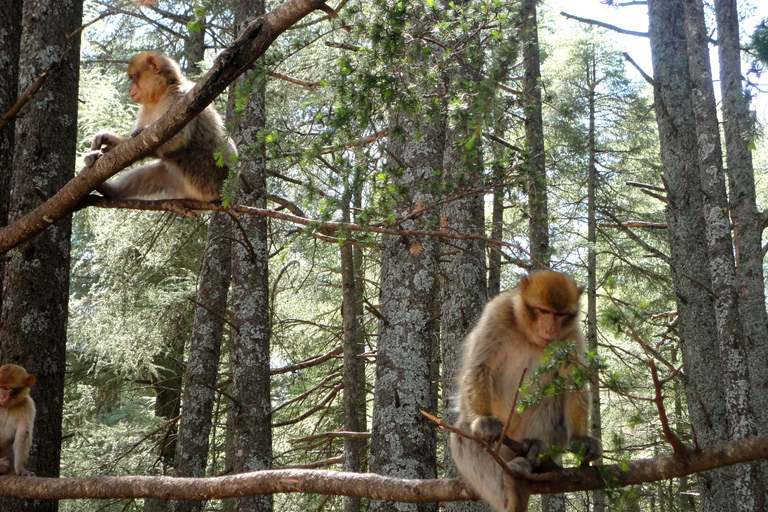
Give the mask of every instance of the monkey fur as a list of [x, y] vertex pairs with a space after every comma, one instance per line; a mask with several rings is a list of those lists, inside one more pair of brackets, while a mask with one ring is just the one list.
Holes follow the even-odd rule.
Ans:
[[[213, 106], [209, 105], [177, 134], [154, 152], [159, 159], [122, 173], [118, 178], [100, 185], [97, 189], [104, 196], [117, 199], [138, 198], [194, 199], [205, 201], [219, 201], [223, 183], [229, 174], [230, 156], [237, 153], [231, 140], [225, 136], [222, 119]], [[140, 104], [134, 130], [130, 137], [135, 137], [181, 100], [195, 84], [183, 76], [177, 63], [172, 59], [157, 52], [145, 52], [135, 57], [129, 66], [128, 75], [132, 82], [129, 91], [131, 99]], [[103, 155], [128, 139], [111, 132], [105, 131], [96, 134], [92, 139], [91, 152], [85, 156], [85, 163], [89, 168]], [[223, 165], [218, 165], [215, 153], [221, 153]]]
[[36, 378], [19, 365], [7, 364], [0, 367], [0, 474], [6, 474], [13, 471], [20, 476], [35, 476], [26, 467], [33, 438], [33, 427], [36, 413], [34, 401], [29, 395], [29, 388], [35, 384]]
[[[552, 271], [539, 271], [523, 277], [519, 288], [502, 293], [487, 304], [476, 326], [465, 339], [463, 362], [459, 380], [458, 413], [457, 428], [491, 443], [499, 442], [514, 403], [515, 395], [525, 370], [528, 377], [539, 367], [546, 347], [558, 341], [571, 340], [576, 341], [579, 355], [584, 353], [584, 341], [577, 322], [579, 298], [583, 290], [567, 275]], [[573, 391], [545, 398], [522, 413], [515, 412], [505, 434], [512, 439], [523, 443], [525, 457], [515, 455], [504, 445], [498, 454], [520, 478], [511, 478], [477, 442], [452, 433], [450, 441], [452, 455], [460, 472], [475, 490], [499, 512], [525, 512], [530, 495], [529, 482], [525, 477], [538, 467], [541, 461], [540, 456], [554, 446], [567, 448], [576, 440], [586, 448], [585, 461], [597, 460], [602, 454], [599, 440], [588, 436], [589, 397], [587, 392]], [[562, 375], [571, 372], [571, 367], [558, 370]], [[518, 397], [518, 406], [523, 396], [522, 392]]]

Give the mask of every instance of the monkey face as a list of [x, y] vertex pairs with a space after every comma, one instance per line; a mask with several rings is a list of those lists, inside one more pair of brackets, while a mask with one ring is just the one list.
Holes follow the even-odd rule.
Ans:
[[560, 341], [569, 330], [573, 321], [576, 317], [576, 313], [556, 311], [547, 307], [532, 305], [526, 302], [525, 305], [530, 318], [534, 337], [533, 342], [540, 346], [545, 347], [551, 343], [556, 341]]

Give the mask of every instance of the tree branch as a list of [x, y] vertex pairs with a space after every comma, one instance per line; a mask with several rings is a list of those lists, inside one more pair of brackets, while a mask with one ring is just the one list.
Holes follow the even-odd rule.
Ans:
[[[207, 478], [191, 478], [156, 476], [99, 477], [89, 478], [47, 478], [3, 476], [0, 496], [30, 499], [125, 499], [148, 498], [187, 500], [205, 500], [252, 495], [283, 493], [301, 493], [363, 497], [380, 500], [414, 503], [479, 499], [460, 479], [427, 480], [401, 479], [366, 473], [353, 473], [325, 470], [281, 469]], [[549, 481], [534, 481], [530, 483], [532, 492], [536, 494], [595, 490], [607, 487], [620, 487], [680, 477], [739, 463], [768, 458], [768, 436], [759, 436], [721, 444], [696, 451], [686, 459], [674, 455], [606, 466], [565, 469]]]
[[254, 20], [232, 44], [218, 56], [212, 67], [192, 90], [157, 122], [136, 137], [128, 140], [99, 159], [93, 167], [85, 169], [61, 189], [48, 201], [7, 226], [0, 229], [0, 255], [30, 239], [49, 226], [74, 211], [82, 199], [99, 185], [120, 170], [143, 158], [150, 156], [154, 150], [177, 133], [219, 95], [235, 79], [250, 68], [254, 60], [262, 56], [279, 35], [314, 10], [326, 7], [322, 0], [289, 0], [268, 13]]

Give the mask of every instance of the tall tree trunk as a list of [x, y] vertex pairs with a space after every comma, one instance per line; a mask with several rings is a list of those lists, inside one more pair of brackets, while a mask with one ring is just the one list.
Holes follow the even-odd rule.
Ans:
[[[667, 192], [667, 218], [670, 249], [670, 261], [679, 318], [680, 345], [686, 374], [685, 389], [691, 422], [699, 445], [713, 445], [728, 440], [722, 372], [714, 315], [714, 303], [710, 293], [711, 279], [707, 252], [701, 241], [706, 240], [698, 164], [696, 129], [691, 102], [691, 86], [683, 21], [683, 8], [680, 0], [648, 0], [649, 28], [654, 76], [654, 103], [660, 138], [660, 152]], [[700, 481], [701, 500], [704, 512], [725, 512], [733, 510], [733, 483], [730, 469], [723, 469], [705, 473]]]
[[[0, 20], [0, 45], [0, 112], [7, 113], [17, 100], [20, 46], [21, 38], [23, 0], [6, 0], [4, 8], [4, 13]], [[11, 180], [13, 168], [14, 139], [15, 121], [10, 120], [4, 127], [0, 128], [0, 227], [5, 226], [8, 220]], [[4, 262], [0, 260], [0, 284], [2, 280], [3, 272], [5, 266]], [[2, 289], [0, 285], [0, 309], [2, 306]]]
[[523, 101], [526, 142], [526, 154], [524, 170], [529, 201], [529, 231], [531, 264], [532, 268], [549, 267], [551, 256], [549, 237], [547, 191], [547, 181], [545, 165], [545, 154], [542, 109], [540, 61], [540, 51], [538, 39], [536, 0], [521, 0], [520, 11], [522, 23], [520, 36], [523, 47]]
[[[747, 349], [751, 397], [758, 434], [768, 434], [768, 363], [768, 319], [764, 287], [761, 216], [757, 209], [753, 164], [749, 144], [755, 133], [749, 110], [749, 101], [742, 88], [741, 62], [737, 6], [735, 0], [715, 0], [717, 22], [720, 81], [729, 186], [729, 205], [735, 249], [738, 295]], [[763, 479], [768, 473], [768, 463], [764, 461], [762, 465]], [[765, 499], [768, 504], [768, 494]]]
[[[156, 392], [155, 407], [155, 417], [162, 418], [166, 421], [168, 427], [160, 432], [157, 440], [159, 469], [155, 469], [152, 474], [165, 476], [173, 473], [174, 457], [176, 449], [177, 431], [177, 420], [180, 410], [181, 382], [184, 371], [182, 362], [185, 342], [189, 335], [191, 320], [191, 312], [186, 304], [180, 304], [181, 311], [177, 311], [169, 320], [169, 326], [164, 337], [164, 350], [155, 357], [153, 363], [157, 370], [152, 376], [152, 387]], [[168, 510], [168, 501], [160, 499], [144, 499], [144, 512], [162, 512]]]
[[[37, 237], [13, 251], [5, 270], [0, 328], [0, 362], [20, 364], [38, 377], [32, 394], [38, 406], [30, 468], [39, 476], [54, 477], [59, 476], [62, 433], [63, 394], [69, 282], [70, 218], [51, 226]], [[15, 220], [39, 205], [37, 190], [50, 197], [73, 176], [77, 130], [76, 126], [80, 44], [79, 32], [65, 44], [65, 39], [82, 23], [82, 0], [24, 1], [22, 34], [20, 46], [19, 90], [26, 90], [50, 63], [54, 65], [45, 83], [24, 109], [24, 116], [16, 121], [15, 144], [9, 220]], [[0, 510], [17, 511], [56, 511], [57, 501], [30, 501], [3, 499], [0, 503]], [[60, 50], [69, 44], [70, 51], [60, 60]]]
[[[701, 0], [683, 0], [686, 36], [692, 87], [692, 102], [696, 127], [703, 207], [712, 280], [712, 291], [715, 296], [715, 314], [724, 379], [727, 417], [731, 439], [737, 440], [755, 435], [756, 431], [751, 404], [747, 361], [744, 356], [747, 345], [744, 338], [737, 294], [735, 268], [728, 210], [728, 203], [722, 157], [720, 135], [709, 58], [708, 37]], [[738, 511], [762, 511], [764, 498], [759, 463], [734, 465], [736, 499]]]
[[[597, 331], [597, 280], [596, 275], [597, 267], [596, 230], [597, 223], [596, 214], [596, 201], [597, 175], [595, 119], [595, 89], [598, 84], [596, 74], [596, 64], [594, 55], [587, 65], [586, 74], [589, 91], [588, 103], [589, 113], [588, 146], [588, 242], [587, 269], [588, 273], [587, 294], [587, 348], [592, 353], [598, 354]], [[598, 439], [602, 439], [602, 428], [599, 384], [598, 379], [593, 377], [590, 383], [591, 394], [590, 399], [590, 435]], [[592, 491], [592, 503], [594, 512], [601, 512], [605, 510], [605, 497], [601, 490]], [[602, 465], [602, 457], [594, 462], [595, 465]]]
[[[266, 218], [258, 216], [244, 216], [239, 218], [232, 249], [232, 315], [235, 328], [232, 338], [232, 386], [233, 468], [236, 473], [270, 468], [272, 463], [271, 399], [270, 388], [270, 313], [268, 271], [268, 235]], [[235, 137], [240, 153], [240, 170], [237, 203], [266, 208], [266, 157], [260, 133], [265, 127], [266, 115], [264, 74], [258, 62], [254, 70], [240, 80], [256, 80], [252, 87], [247, 87], [249, 97], [237, 122]], [[236, 33], [241, 33], [249, 21], [265, 13], [264, 0], [235, 0], [234, 4]], [[273, 507], [272, 495], [237, 498], [235, 504], [235, 512], [270, 512]]]
[[[440, 265], [441, 285], [440, 316], [440, 338], [441, 344], [443, 417], [447, 423], [454, 424], [458, 416], [452, 400], [457, 395], [464, 337], [475, 324], [487, 300], [486, 281], [485, 244], [479, 240], [442, 240]], [[444, 179], [455, 191], [480, 190], [483, 183], [482, 153], [479, 142], [467, 145], [469, 139], [475, 136], [474, 127], [480, 124], [480, 120], [461, 113], [458, 118], [446, 123], [443, 162]], [[441, 227], [452, 233], [484, 237], [484, 193], [477, 192], [445, 203], [440, 210]], [[477, 71], [483, 64], [476, 56], [481, 54], [476, 47], [461, 50], [465, 56], [460, 62], [456, 70], [446, 77], [451, 97], [476, 96], [476, 86], [482, 78]], [[445, 509], [450, 512], [487, 510], [487, 504], [475, 501], [446, 502]], [[445, 458], [443, 462], [446, 477], [458, 477], [458, 471], [453, 462], [446, 433], [444, 433]]]
[[205, 45], [206, 21], [204, 16], [198, 19], [194, 13], [189, 18], [190, 22], [198, 23], [199, 30], [195, 31], [190, 30], [184, 40], [184, 54], [186, 58], [185, 74], [193, 80], [203, 74], [199, 64], [204, 59], [206, 46]]
[[[433, 383], [434, 356], [438, 290], [437, 282], [439, 242], [432, 237], [386, 236], [382, 245], [381, 284], [379, 333], [372, 427], [370, 470], [375, 473], [404, 478], [436, 478], [436, 438], [434, 426], [421, 414], [420, 410], [435, 411], [436, 405]], [[434, 199], [431, 192], [443, 160], [443, 146], [445, 139], [445, 125], [442, 115], [432, 110], [430, 117], [421, 112], [405, 112], [394, 110], [390, 114], [387, 165], [391, 181], [398, 193], [393, 199], [392, 214], [397, 218], [406, 218], [417, 209], [427, 208], [422, 214], [409, 218], [400, 224], [403, 229], [434, 229], [437, 224], [436, 213], [428, 208]], [[437, 511], [437, 504], [412, 504], [372, 501], [369, 508], [370, 512], [399, 511]], [[407, 67], [391, 70], [400, 74], [404, 87], [433, 92], [418, 82], [421, 78], [408, 73], [414, 63], [410, 61]], [[420, 10], [419, 4], [410, 4], [409, 20], [429, 23], [427, 14]]]
[[[181, 414], [179, 423], [174, 466], [176, 476], [204, 477], [206, 473], [213, 409], [225, 319], [227, 312], [227, 298], [231, 276], [230, 231], [232, 224], [227, 213], [217, 212], [212, 214], [209, 226], [205, 253], [202, 260], [192, 333], [187, 360]], [[204, 503], [199, 501], [171, 501], [170, 512], [200, 512]]]
[[[364, 352], [365, 334], [363, 323], [363, 298], [364, 292], [361, 267], [362, 253], [359, 248], [345, 243], [340, 249], [342, 280], [342, 302], [344, 345], [343, 387], [344, 431], [363, 432], [367, 430], [366, 417], [365, 360], [361, 357]], [[360, 472], [366, 442], [362, 439], [344, 438], [344, 455], [343, 471]], [[351, 206], [361, 198], [362, 176], [357, 167], [352, 182], [347, 184], [342, 201], [342, 221], [348, 224], [352, 219]], [[361, 498], [344, 497], [344, 512], [361, 512]]]

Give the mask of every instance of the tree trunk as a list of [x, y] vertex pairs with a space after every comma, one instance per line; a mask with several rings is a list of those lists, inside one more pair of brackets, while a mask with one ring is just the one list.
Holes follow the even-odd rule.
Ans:
[[[13, 251], [5, 269], [0, 327], [0, 362], [20, 364], [37, 377], [37, 383], [31, 392], [37, 406], [35, 434], [29, 469], [44, 477], [58, 477], [61, 448], [64, 375], [69, 282], [69, 260], [71, 220], [67, 219], [54, 224], [33, 240]], [[15, 144], [9, 215], [13, 221], [40, 204], [39, 192], [49, 197], [58, 191], [73, 175], [77, 134], [77, 102], [79, 71], [80, 38], [78, 33], [68, 41], [70, 51], [60, 60], [59, 54], [67, 36], [81, 25], [83, 0], [24, 1], [19, 68], [19, 90], [27, 90], [49, 64], [54, 66], [47, 80], [24, 109], [24, 116], [16, 121]], [[27, 501], [2, 499], [0, 510], [17, 511], [55, 511], [58, 507], [55, 501]]]
[[[176, 418], [180, 415], [181, 381], [184, 371], [182, 363], [185, 341], [189, 337], [190, 325], [190, 317], [187, 304], [182, 304], [179, 311], [170, 320], [164, 341], [164, 351], [158, 354], [153, 362], [158, 371], [152, 376], [152, 386], [156, 393], [155, 408], [155, 417], [162, 418], [166, 421], [167, 428], [160, 431], [156, 444], [158, 448], [158, 461], [161, 467], [152, 474], [165, 475], [173, 474], [174, 456], [176, 450], [177, 430]], [[144, 512], [162, 512], [168, 510], [168, 501], [157, 499], [144, 499]]]
[[[232, 421], [233, 471], [244, 472], [270, 468], [272, 464], [271, 402], [270, 387], [270, 313], [268, 271], [268, 235], [266, 218], [258, 216], [242, 216], [237, 220], [238, 225], [232, 246], [232, 312], [234, 327], [231, 358], [232, 372]], [[249, 97], [241, 116], [237, 120], [235, 137], [240, 153], [240, 171], [237, 203], [266, 208], [266, 156], [259, 134], [265, 127], [266, 116], [264, 75], [258, 61], [254, 69], [239, 81], [256, 80], [252, 87], [247, 87]], [[236, 0], [234, 4], [236, 33], [241, 33], [249, 21], [265, 12], [263, 0]], [[272, 495], [237, 498], [235, 505], [235, 512], [270, 512], [273, 507]]]
[[[590, 353], [598, 354], [597, 331], [597, 280], [596, 276], [597, 268], [596, 229], [597, 225], [596, 210], [597, 166], [595, 146], [596, 142], [595, 111], [595, 89], [598, 83], [596, 75], [595, 62], [595, 56], [587, 64], [586, 75], [589, 91], [588, 104], [589, 114], [588, 149], [588, 247], [587, 264], [588, 279], [587, 288], [587, 347]], [[602, 441], [602, 429], [599, 382], [597, 378], [593, 378], [590, 383], [590, 435]], [[602, 491], [597, 490], [592, 493], [593, 512], [601, 512], [605, 510], [605, 498]], [[594, 462], [595, 465], [602, 465], [602, 457]]]
[[[0, 111], [4, 114], [10, 110], [17, 100], [20, 46], [21, 38], [23, 0], [6, 0], [4, 8], [4, 13], [0, 20], [0, 33], [4, 35], [0, 39]], [[14, 138], [15, 122], [11, 119], [4, 127], [0, 128], [0, 226], [5, 226], [8, 220], [11, 180], [13, 168]], [[5, 266], [4, 262], [0, 260], [0, 282], [2, 282], [3, 270]], [[0, 309], [2, 306], [2, 295], [0, 286]]]
[[[654, 75], [654, 103], [660, 138], [660, 152], [667, 192], [667, 218], [670, 247], [670, 260], [679, 317], [680, 343], [686, 377], [685, 388], [691, 422], [699, 446], [713, 445], [727, 440], [725, 401], [716, 326], [714, 320], [714, 303], [710, 294], [711, 278], [707, 254], [701, 241], [706, 240], [698, 164], [696, 130], [691, 101], [691, 87], [683, 21], [683, 8], [680, 0], [649, 0], [649, 27]], [[733, 484], [730, 469], [707, 472], [700, 481], [701, 500], [704, 512], [724, 512], [733, 510]]]
[[520, 5], [521, 29], [521, 40], [523, 48], [523, 95], [524, 119], [526, 142], [526, 154], [524, 171], [529, 201], [529, 231], [531, 264], [532, 268], [544, 268], [550, 265], [551, 251], [549, 239], [547, 188], [541, 90], [540, 53], [537, 26], [536, 0], [522, 0]]
[[[485, 244], [478, 239], [442, 241], [440, 268], [441, 281], [440, 330], [442, 371], [441, 378], [442, 386], [443, 418], [448, 424], [454, 424], [458, 416], [452, 401], [457, 394], [463, 342], [465, 336], [475, 324], [487, 300], [486, 281]], [[467, 146], [468, 140], [475, 135], [473, 127], [482, 121], [462, 113], [458, 118], [446, 124], [443, 157], [443, 169], [446, 183], [456, 192], [482, 188], [483, 180], [482, 154], [479, 142]], [[445, 203], [440, 210], [441, 227], [452, 233], [483, 237], [485, 233], [484, 210], [484, 193], [478, 192]], [[478, 91], [470, 89], [471, 85], [479, 83], [482, 78], [476, 70], [482, 68], [482, 63], [476, 60], [467, 62], [460, 60], [458, 69], [445, 78], [452, 88], [449, 93], [452, 97], [475, 96]], [[464, 512], [487, 510], [487, 505], [481, 502], [462, 501], [446, 503], [445, 507], [448, 512]], [[446, 477], [459, 476], [449, 449], [448, 433], [444, 432], [444, 465]], [[463, 49], [466, 55], [481, 55], [477, 48]]]
[[[753, 436], [756, 432], [751, 403], [747, 362], [745, 358], [747, 344], [744, 338], [737, 294], [735, 268], [728, 203], [722, 158], [720, 135], [709, 58], [708, 37], [701, 0], [684, 0], [685, 26], [692, 89], [692, 100], [698, 144], [698, 157], [709, 258], [712, 278], [712, 291], [715, 296], [715, 314], [724, 379], [727, 417], [731, 439], [736, 440]], [[737, 509], [744, 511], [763, 511], [763, 486], [758, 463], [737, 465], [733, 468]]]
[[[205, 253], [201, 266], [192, 335], [187, 359], [182, 409], [179, 424], [174, 467], [176, 476], [204, 477], [206, 473], [212, 417], [225, 319], [227, 314], [227, 298], [231, 275], [230, 236], [229, 230], [232, 224], [227, 213], [216, 212], [211, 216]], [[204, 502], [194, 501], [171, 501], [170, 512], [200, 512]]]
[[[739, 41], [738, 13], [735, 0], [715, 0], [717, 22], [720, 81], [729, 186], [729, 205], [735, 249], [738, 297], [747, 347], [751, 397], [758, 434], [768, 433], [768, 367], [765, 363], [768, 359], [768, 318], [766, 310], [761, 239], [762, 234], [761, 217], [756, 205], [755, 183], [752, 156], [749, 145], [755, 134], [749, 108], [749, 101], [742, 90], [741, 59]], [[763, 476], [768, 475], [768, 464], [763, 461]]]
[[[349, 244], [343, 244], [340, 249], [342, 280], [342, 304], [344, 343], [343, 390], [344, 430], [354, 432], [363, 432], [367, 430], [366, 419], [366, 399], [365, 360], [361, 357], [365, 350], [365, 332], [363, 324], [363, 302], [364, 290], [361, 272], [362, 250]], [[363, 439], [345, 438], [343, 447], [344, 455], [343, 471], [360, 472], [366, 443]], [[358, 207], [357, 201], [361, 199], [362, 177], [357, 168], [352, 183], [347, 184], [342, 201], [342, 219], [346, 224], [352, 220], [350, 211], [353, 200]], [[361, 512], [361, 499], [353, 497], [344, 497], [344, 512]]]
[[[382, 245], [381, 284], [379, 333], [372, 427], [370, 471], [384, 475], [405, 478], [436, 478], [436, 436], [434, 426], [420, 411], [436, 411], [433, 368], [438, 290], [437, 280], [439, 243], [434, 237], [386, 236]], [[434, 229], [437, 224], [436, 214], [428, 209], [433, 197], [430, 192], [442, 163], [445, 128], [442, 116], [433, 111], [429, 118], [418, 112], [404, 112], [393, 110], [390, 115], [387, 164], [392, 185], [399, 191], [392, 204], [392, 214], [397, 218], [405, 218], [422, 206], [428, 208], [421, 215], [413, 216], [400, 224], [403, 229]], [[437, 504], [407, 504], [379, 501], [372, 501], [369, 508], [370, 512], [399, 511], [437, 511]], [[419, 87], [418, 79], [400, 69], [404, 86]], [[412, 19], [426, 18], [425, 12], [417, 12], [416, 4], [412, 4]]]

